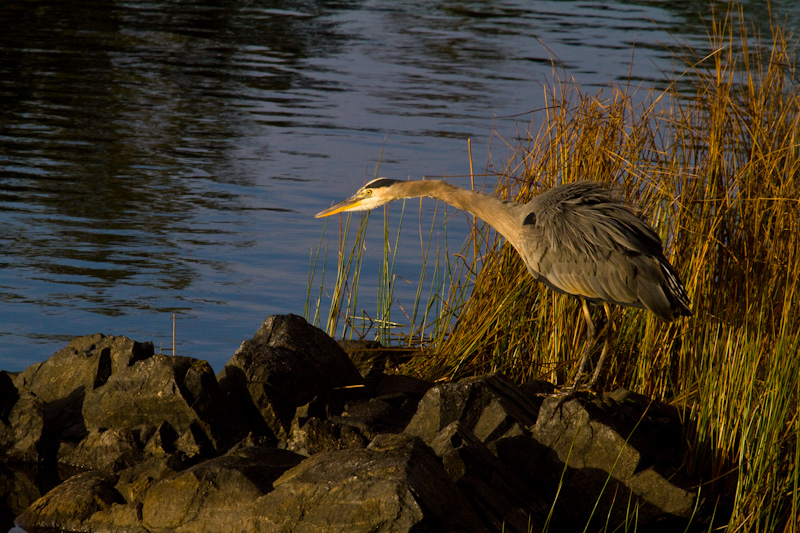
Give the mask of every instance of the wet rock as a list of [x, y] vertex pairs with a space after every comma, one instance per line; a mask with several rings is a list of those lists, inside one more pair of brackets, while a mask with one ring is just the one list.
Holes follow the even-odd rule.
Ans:
[[334, 391], [343, 387], [363, 384], [362, 378], [353, 364], [335, 341], [300, 317], [293, 315], [278, 315], [267, 318], [251, 340], [246, 340], [218, 376], [221, 389], [228, 395], [237, 406], [237, 412], [245, 414], [250, 420], [259, 419], [279, 439], [284, 439], [288, 436], [295, 409], [308, 403], [314, 398], [330, 396]]
[[184, 440], [188, 449], [200, 453], [208, 449], [210, 442], [212, 448], [225, 449], [234, 437], [228, 430], [226, 423], [226, 407], [210, 366], [204, 361], [181, 356], [170, 357], [157, 353], [146, 360], [142, 360], [113, 374], [103, 386], [87, 392], [83, 407], [83, 416], [88, 430], [117, 429], [146, 425], [158, 427], [166, 422]]
[[520, 392], [516, 385], [500, 374], [494, 374], [433, 386], [425, 395], [420, 402], [416, 412], [405, 430], [406, 433], [419, 436], [426, 442], [430, 443], [443, 428], [456, 421], [460, 422], [462, 427], [469, 430], [482, 442], [487, 442], [501, 437], [509, 433], [519, 432], [520, 428], [532, 426], [536, 421], [538, 413], [538, 405], [536, 401]]
[[316, 454], [284, 473], [274, 484], [275, 489], [255, 502], [255, 531], [349, 531], [353, 532], [392, 531], [488, 531], [480, 518], [448, 478], [433, 452], [417, 438], [403, 437], [380, 449], [352, 449]]
[[16, 519], [17, 524], [24, 528], [52, 528], [62, 531], [87, 531], [86, 522], [94, 513], [108, 508], [115, 503], [122, 503], [122, 499], [113, 486], [116, 480], [114, 475], [97, 471], [90, 471], [71, 477], [37, 500], [20, 515]]
[[536, 472], [540, 479], [548, 479], [552, 488], [557, 481], [563, 484], [561, 505], [570, 510], [577, 524], [584, 524], [592, 515], [615, 526], [623, 523], [631, 511], [631, 505], [636, 505], [638, 524], [642, 527], [666, 523], [680, 527], [685, 526], [695, 507], [697, 494], [678, 484], [681, 426], [675, 409], [621, 389], [600, 399], [575, 398], [565, 402], [555, 398], [545, 399], [532, 436], [546, 452], [537, 459]]
[[142, 525], [150, 532], [170, 532], [178, 529], [183, 532], [232, 531], [250, 530], [253, 518], [253, 507], [256, 499], [270, 491], [274, 480], [287, 470], [301, 462], [302, 457], [288, 451], [269, 448], [250, 447], [216, 458], [205, 461], [154, 485], [145, 495], [142, 510]]

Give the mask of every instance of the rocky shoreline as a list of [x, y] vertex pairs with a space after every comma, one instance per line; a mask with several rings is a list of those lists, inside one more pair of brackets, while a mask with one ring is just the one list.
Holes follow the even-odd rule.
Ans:
[[204, 360], [155, 354], [152, 344], [98, 334], [77, 338], [47, 360], [18, 373], [0, 372], [0, 498], [8, 528], [13, 520], [27, 531], [46, 530], [105, 532], [306, 531], [581, 531], [589, 521], [591, 532], [635, 522], [637, 531], [707, 530], [715, 507], [681, 468], [682, 427], [677, 409], [621, 389], [600, 397], [579, 397], [563, 402], [540, 394], [551, 390], [549, 383], [514, 384], [498, 373], [441, 385], [383, 371], [375, 343], [338, 343], [296, 315], [270, 316], [217, 375]]

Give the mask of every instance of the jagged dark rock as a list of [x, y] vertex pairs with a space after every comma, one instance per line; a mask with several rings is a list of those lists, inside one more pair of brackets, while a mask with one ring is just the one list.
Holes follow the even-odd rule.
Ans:
[[455, 421], [446, 426], [432, 441], [431, 446], [441, 460], [447, 473], [473, 506], [494, 531], [529, 533], [541, 530], [541, 525], [545, 523], [550, 505], [526, 485], [509, 466], [502, 463], [494, 453], [470, 431], [463, 428], [461, 422]]
[[254, 422], [258, 419], [279, 439], [285, 439], [288, 435], [296, 408], [306, 404], [316, 397], [327, 397], [343, 387], [364, 384], [361, 375], [336, 342], [319, 329], [308, 324], [303, 318], [293, 315], [280, 315], [267, 318], [252, 339], [245, 341], [218, 376], [220, 387], [236, 406], [237, 410]]
[[560, 504], [569, 509], [575, 525], [584, 524], [593, 516], [600, 522], [607, 522], [614, 526], [622, 524], [631, 512], [630, 506], [635, 505], [638, 524], [650, 531], [670, 531], [684, 526], [694, 511], [698, 496], [688, 483], [681, 483], [679, 474], [681, 425], [676, 409], [621, 389], [602, 397], [590, 399], [578, 397], [565, 402], [557, 398], [549, 398], [544, 401], [536, 424], [532, 430], [532, 436], [538, 443], [541, 454], [532, 466], [539, 481], [548, 480], [552, 492], [560, 482], [568, 488]]
[[156, 354], [145, 360], [139, 361], [112, 374], [103, 386], [88, 391], [83, 406], [83, 419], [87, 430], [118, 429], [146, 424], [157, 427], [166, 422], [179, 436], [177, 447], [183, 442], [190, 453], [202, 453], [225, 449], [233, 443], [227, 427], [225, 401], [219, 390], [212, 371], [207, 362], [187, 357], [172, 357]]
[[378, 341], [360, 340], [341, 340], [336, 341], [357, 369], [362, 377], [366, 377], [374, 372], [383, 370], [386, 366], [386, 350]]
[[531, 426], [536, 422], [540, 400], [526, 396], [510, 381], [499, 373], [433, 386], [423, 397], [415, 414], [404, 431], [420, 437], [429, 444], [443, 428], [456, 421], [460, 422], [462, 427], [468, 429], [482, 442], [489, 442], [511, 432], [518, 432], [521, 427]]
[[[99, 333], [74, 339], [63, 349], [57, 352], [46, 361], [31, 366], [13, 377], [13, 383], [20, 401], [27, 401], [32, 394], [43, 407], [42, 433], [35, 446], [40, 460], [52, 460], [61, 442], [77, 443], [88, 434], [81, 412], [85, 396], [92, 390], [105, 384], [111, 375], [122, 370], [137, 361], [149, 358], [153, 353], [153, 343], [139, 343], [125, 337], [105, 336]], [[33, 436], [39, 423], [38, 416], [19, 418], [14, 425], [15, 432]], [[24, 460], [30, 460], [31, 447], [28, 445]]]
[[0, 420], [0, 462], [12, 462], [35, 463], [40, 460], [39, 449], [44, 431], [45, 421], [45, 404], [35, 395], [29, 392], [15, 393], [16, 398], [5, 419]]
[[110, 472], [116, 472], [134, 465], [140, 462], [143, 456], [141, 444], [137, 442], [132, 430], [128, 428], [121, 429], [93, 430], [76, 446], [68, 444], [59, 449], [59, 462], [77, 468], [99, 470]]
[[[246, 341], [216, 378], [205, 361], [153, 354], [151, 344], [97, 334], [73, 340], [50, 359], [16, 374], [0, 372], [0, 460], [7, 468], [0, 475], [0, 501], [28, 527], [56, 527], [63, 531], [142, 532], [233, 530], [264, 531], [540, 531], [548, 519], [550, 531], [614, 529], [635, 517], [638, 531], [683, 531], [691, 521], [708, 531], [711, 517], [694, 489], [701, 480], [688, 480], [682, 466], [682, 423], [675, 409], [622, 389], [599, 397], [545, 398], [553, 386], [538, 381], [518, 386], [499, 373], [436, 385], [411, 377], [386, 373], [385, 359], [367, 357], [361, 375], [336, 342], [297, 316], [270, 316], [252, 339]], [[56, 463], [91, 470], [57, 480]], [[351, 355], [366, 345], [349, 346]]]
[[417, 438], [406, 437], [394, 446], [381, 449], [352, 449], [320, 453], [309, 458], [285, 473], [274, 484], [274, 490], [255, 501], [256, 531], [345, 531], [360, 532], [383, 531], [489, 531], [448, 477], [431, 449]]
[[302, 457], [289, 451], [262, 447], [246, 447], [229, 454], [202, 462], [153, 485], [144, 496], [142, 510], [142, 524], [149, 532], [170, 532], [179, 529], [186, 532], [227, 531], [241, 531], [251, 529], [254, 520], [256, 499], [271, 491], [273, 482], [287, 470], [301, 462]]

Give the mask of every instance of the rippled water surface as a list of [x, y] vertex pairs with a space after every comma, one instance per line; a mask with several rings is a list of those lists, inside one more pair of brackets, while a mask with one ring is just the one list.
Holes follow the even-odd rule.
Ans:
[[[178, 353], [208, 359], [217, 371], [268, 314], [304, 311], [310, 254], [318, 245], [323, 224], [312, 215], [353, 191], [371, 177], [380, 158], [380, 174], [393, 177], [448, 176], [455, 184], [468, 185], [467, 138], [472, 140], [474, 161], [484, 169], [492, 130], [508, 140], [527, 125], [530, 110], [544, 106], [542, 86], [557, 67], [591, 93], [629, 76], [646, 85], [661, 84], [674, 65], [664, 46], [679, 40], [700, 45], [713, 4], [722, 11], [725, 2], [657, 1], [533, 1], [267, 2], [232, 0], [215, 2], [6, 0], [0, 4], [0, 352], [0, 369], [17, 370], [48, 357], [74, 336], [98, 332], [119, 334], [167, 348], [171, 346], [173, 312], [177, 317]], [[762, 1], [745, 4], [746, 15], [761, 27], [768, 23]], [[797, 22], [800, 9], [790, 2], [773, 2], [773, 13]], [[491, 154], [496, 160], [506, 154], [497, 137]], [[415, 268], [416, 256], [397, 268]], [[325, 237], [335, 249], [335, 234]]]

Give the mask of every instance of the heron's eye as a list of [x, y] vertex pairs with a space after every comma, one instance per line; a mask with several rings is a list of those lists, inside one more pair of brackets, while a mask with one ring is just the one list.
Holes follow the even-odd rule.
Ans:
[[372, 194], [372, 190], [368, 189], [364, 191], [365, 196], [371, 196]]

